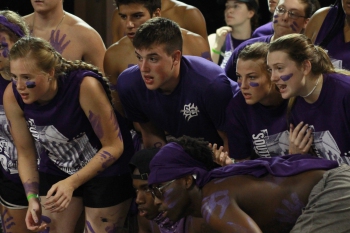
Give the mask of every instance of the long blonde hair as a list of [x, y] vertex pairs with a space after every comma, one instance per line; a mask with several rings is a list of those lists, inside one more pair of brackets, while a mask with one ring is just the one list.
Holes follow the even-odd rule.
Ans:
[[111, 93], [109, 86], [108, 79], [99, 71], [97, 67], [79, 60], [74, 61], [70, 61], [63, 58], [60, 53], [55, 50], [50, 44], [50, 43], [40, 38], [34, 37], [24, 37], [17, 41], [13, 46], [10, 52], [9, 56], [9, 60], [15, 60], [21, 58], [29, 58], [35, 62], [37, 67], [48, 74], [53, 68], [55, 72], [55, 78], [64, 77], [68, 73], [75, 70], [89, 70], [97, 74], [102, 77], [104, 82], [102, 84], [105, 90], [110, 101], [112, 102], [112, 98]]

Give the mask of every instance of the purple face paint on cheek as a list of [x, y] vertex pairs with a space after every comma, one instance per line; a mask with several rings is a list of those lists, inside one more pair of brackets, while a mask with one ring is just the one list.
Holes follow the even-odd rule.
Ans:
[[32, 88], [36, 87], [36, 83], [31, 81], [27, 81], [26, 84], [27, 88]]
[[285, 82], [289, 80], [293, 75], [292, 72], [291, 74], [279, 76], [281, 77], [279, 78]]
[[279, 16], [278, 15], [274, 15], [273, 18], [274, 18], [273, 22], [274, 24], [278, 23], [278, 20], [277, 20]]
[[17, 81], [13, 79], [12, 78], [12, 82], [16, 87], [17, 85]]
[[237, 83], [240, 88], [242, 85], [242, 84], [243, 83], [239, 82]]
[[259, 84], [255, 82], [251, 82], [248, 84], [252, 87], [258, 87], [259, 85]]

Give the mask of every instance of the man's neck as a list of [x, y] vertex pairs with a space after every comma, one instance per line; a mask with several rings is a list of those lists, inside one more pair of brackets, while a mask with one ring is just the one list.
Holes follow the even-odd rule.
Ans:
[[33, 15], [33, 26], [35, 25], [36, 28], [51, 28], [56, 26], [62, 19], [65, 13], [63, 9], [63, 7], [58, 7], [54, 9], [49, 11], [43, 12], [34, 12]]

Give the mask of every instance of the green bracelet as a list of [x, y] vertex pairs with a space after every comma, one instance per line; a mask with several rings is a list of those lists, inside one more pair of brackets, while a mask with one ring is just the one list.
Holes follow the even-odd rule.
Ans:
[[212, 52], [216, 54], [221, 55], [221, 51], [219, 51], [213, 48], [212, 51]]
[[40, 202], [40, 196], [37, 194], [28, 194], [27, 197], [28, 202], [31, 198], [35, 198], [39, 199]]

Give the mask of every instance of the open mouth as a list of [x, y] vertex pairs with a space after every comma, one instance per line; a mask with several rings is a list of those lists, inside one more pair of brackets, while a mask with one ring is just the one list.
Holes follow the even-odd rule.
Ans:
[[284, 91], [286, 89], [287, 85], [280, 84], [278, 85], [277, 86], [280, 91]]

